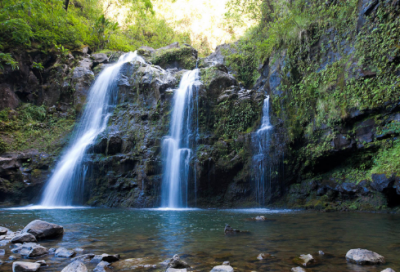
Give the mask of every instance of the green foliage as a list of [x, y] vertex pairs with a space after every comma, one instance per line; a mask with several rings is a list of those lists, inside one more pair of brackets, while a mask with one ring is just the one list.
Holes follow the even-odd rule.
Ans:
[[[25, 104], [13, 111], [6, 109], [0, 111], [0, 141], [7, 142], [6, 148], [12, 150], [24, 150], [33, 148], [49, 152], [54, 152], [59, 150], [60, 146], [54, 142], [61, 139], [71, 131], [75, 123], [75, 117], [73, 113], [69, 113], [68, 119], [57, 116], [57, 112], [54, 116], [47, 114], [46, 106], [37, 106], [30, 104]], [[14, 117], [9, 118], [10, 115]]]
[[370, 171], [370, 174], [379, 173], [386, 173], [390, 175], [394, 173], [400, 174], [400, 141], [396, 139], [391, 145], [387, 147], [383, 147], [376, 157], [374, 158], [373, 162], [373, 166]]
[[258, 62], [257, 55], [254, 53], [256, 49], [253, 42], [245, 37], [239, 41], [235, 47], [236, 53], [229, 54], [228, 52], [223, 52], [226, 57], [226, 63], [229, 67], [235, 71], [235, 77], [246, 87], [250, 88], [258, 77], [257, 66]]
[[3, 63], [7, 64], [5, 65], [10, 65], [12, 68], [12, 70], [19, 69], [18, 62], [13, 59], [10, 53], [1, 53], [0, 51], [0, 71], [4, 69]]
[[4, 153], [6, 152], [8, 147], [6, 143], [1, 139], [0, 140], [0, 154]]
[[[126, 51], [132, 51], [143, 45], [158, 47], [165, 46], [173, 41], [190, 42], [188, 33], [176, 34], [163, 18], [156, 17], [151, 0], [127, 0], [110, 3], [107, 8], [103, 9], [103, 0], [80, 0], [70, 1], [67, 13], [64, 7], [64, 1], [56, 0], [2, 0], [0, 4], [0, 50], [8, 51], [20, 47], [33, 47], [43, 50], [51, 50], [55, 44], [58, 51], [64, 51], [68, 49], [78, 49], [84, 45], [89, 45], [93, 51], [108, 49]], [[112, 6], [129, 11], [123, 26], [119, 26], [115, 19], [109, 15], [108, 8]], [[58, 52], [64, 57], [64, 52]]]
[[42, 63], [38, 62], [40, 63], [33, 62], [32, 68], [33, 67], [35, 69], [40, 70], [38, 71], [43, 71], [44, 69], [44, 65], [43, 67]]

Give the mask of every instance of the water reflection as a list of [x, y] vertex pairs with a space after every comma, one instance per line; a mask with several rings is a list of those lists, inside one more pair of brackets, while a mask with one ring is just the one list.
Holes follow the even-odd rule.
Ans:
[[[319, 262], [308, 271], [363, 271], [378, 272], [387, 267], [400, 270], [400, 232], [398, 228], [400, 221], [399, 215], [346, 213], [311, 213], [287, 211], [261, 210], [181, 210], [175, 211], [158, 210], [76, 209], [64, 210], [0, 210], [1, 224], [14, 230], [21, 229], [32, 220], [40, 219], [61, 224], [65, 229], [65, 234], [61, 239], [39, 242], [46, 247], [84, 248], [85, 253], [91, 252], [97, 254], [108, 253], [112, 254], [119, 253], [123, 259], [132, 259], [116, 265], [115, 271], [144, 271], [143, 264], [157, 264], [156, 272], [162, 268], [159, 263], [178, 253], [198, 271], [210, 271], [213, 266], [229, 259], [236, 271], [289, 271], [294, 266], [292, 259], [301, 254], [312, 254]], [[387, 265], [362, 267], [347, 264], [344, 256], [349, 249], [359, 247], [373, 250], [386, 257]], [[70, 261], [46, 255], [43, 259], [53, 264], [41, 271], [59, 271]], [[226, 222], [234, 228], [250, 231], [250, 234], [225, 236], [223, 231]], [[257, 215], [263, 215], [272, 220], [264, 222], [258, 222], [246, 220]], [[260, 252], [272, 254], [270, 258], [260, 261], [255, 258]], [[0, 266], [0, 271], [11, 271], [11, 261]], [[11, 252], [6, 245], [6, 255], [1, 260], [6, 261]], [[322, 250], [327, 254], [322, 257], [318, 257], [318, 250]], [[89, 270], [93, 269], [89, 263]]]

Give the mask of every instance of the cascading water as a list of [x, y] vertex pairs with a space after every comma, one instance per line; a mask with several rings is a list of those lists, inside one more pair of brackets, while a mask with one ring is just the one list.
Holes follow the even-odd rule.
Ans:
[[253, 137], [254, 148], [257, 154], [253, 156], [253, 171], [255, 183], [256, 195], [256, 201], [261, 205], [266, 205], [266, 193], [272, 191], [271, 185], [272, 163], [270, 159], [270, 147], [271, 135], [273, 131], [273, 127], [270, 123], [269, 108], [269, 101], [270, 97], [268, 95], [264, 101], [263, 108], [263, 112], [261, 128], [257, 131]]
[[190, 165], [189, 165], [192, 154], [193, 146], [198, 132], [196, 128], [198, 123], [192, 122], [197, 111], [197, 103], [193, 103], [197, 97], [198, 86], [200, 78], [199, 73], [199, 68], [184, 74], [179, 87], [174, 93], [173, 106], [173, 111], [171, 116], [170, 135], [165, 138], [162, 145], [163, 160], [162, 207], [169, 208], [182, 208], [188, 206]]
[[111, 114], [113, 107], [117, 102], [118, 87], [117, 87], [119, 71], [125, 62], [138, 61], [144, 63], [144, 60], [134, 52], [130, 52], [121, 56], [117, 63], [104, 69], [100, 74], [91, 88], [87, 99], [87, 103], [84, 112], [78, 125], [75, 130], [74, 137], [61, 159], [57, 164], [54, 172], [47, 184], [46, 188], [43, 195], [41, 205], [46, 206], [64, 206], [74, 204], [76, 199], [79, 199], [83, 192], [83, 183], [86, 171], [82, 164], [83, 159], [87, 149], [94, 141], [96, 138], [106, 127], [108, 119]]

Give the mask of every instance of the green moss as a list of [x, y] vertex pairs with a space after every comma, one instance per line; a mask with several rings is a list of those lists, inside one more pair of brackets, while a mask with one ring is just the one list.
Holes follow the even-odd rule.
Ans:
[[157, 52], [152, 55], [151, 61], [153, 64], [158, 65], [162, 67], [166, 67], [172, 63], [177, 62], [181, 68], [191, 70], [196, 67], [196, 59], [194, 55], [194, 49], [188, 46], [183, 46], [183, 47], [157, 51]]

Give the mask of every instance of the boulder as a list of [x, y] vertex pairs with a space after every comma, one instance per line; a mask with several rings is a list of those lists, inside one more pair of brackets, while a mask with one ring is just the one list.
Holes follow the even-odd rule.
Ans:
[[95, 256], [94, 254], [90, 253], [88, 254], [86, 254], [75, 257], [72, 259], [73, 261], [78, 260], [84, 262], [88, 262], [92, 260]]
[[13, 272], [32, 272], [37, 271], [39, 270], [41, 265], [39, 263], [27, 262], [14, 262], [12, 266]]
[[346, 260], [351, 263], [360, 264], [358, 265], [375, 264], [384, 264], [385, 262], [385, 258], [377, 253], [370, 251], [366, 249], [352, 249], [347, 252], [346, 256]]
[[10, 229], [8, 229], [4, 227], [0, 227], [0, 235], [6, 235], [9, 230]]
[[293, 259], [294, 263], [302, 265], [306, 267], [315, 262], [315, 260], [311, 254], [302, 254], [297, 258]]
[[62, 248], [58, 248], [55, 252], [55, 255], [56, 257], [71, 258], [76, 254], [73, 250], [69, 250], [65, 248], [61, 247]]
[[86, 272], [88, 271], [86, 266], [81, 262], [77, 260], [76, 260], [63, 269], [61, 272]]
[[110, 263], [103, 261], [101, 261], [95, 268], [93, 271], [94, 272], [108, 272], [112, 271], [110, 264]]
[[4, 249], [0, 249], [0, 256], [4, 256], [5, 254], [5, 250]]
[[8, 259], [11, 260], [16, 260], [19, 258], [15, 255], [10, 255]]
[[258, 260], [262, 260], [267, 258], [271, 256], [270, 254], [260, 253], [257, 257]]
[[27, 255], [29, 257], [36, 257], [48, 254], [48, 250], [44, 247], [39, 245], [34, 246], [32, 249], [31, 249]]
[[221, 265], [217, 266], [213, 267], [213, 269], [209, 272], [234, 272], [234, 269], [229, 265]]
[[118, 254], [111, 255], [107, 254], [103, 253], [105, 254], [99, 255], [95, 255], [92, 259], [91, 261], [94, 262], [98, 262], [105, 261], [110, 263], [118, 261], [120, 259], [120, 255]]
[[170, 268], [166, 268], [168, 269], [164, 272], [187, 272], [187, 269], [186, 268], [180, 269]]
[[301, 267], [295, 267], [291, 269], [291, 272], [306, 272], [306, 270]]
[[386, 269], [381, 271], [382, 272], [395, 272], [393, 269], [389, 268]]
[[173, 268], [178, 269], [187, 268], [191, 267], [185, 261], [181, 260], [178, 254], [175, 254], [170, 260], [169, 264], [168, 265], [169, 268]]
[[63, 235], [64, 231], [63, 227], [59, 225], [54, 224], [39, 220], [35, 220], [30, 223], [23, 229], [22, 233], [29, 233], [35, 236], [37, 240], [38, 239], [41, 239], [57, 237]]
[[98, 53], [96, 54], [92, 54], [91, 57], [92, 58], [94, 63], [97, 64], [102, 63], [106, 63], [110, 60], [109, 59], [105, 53]]
[[89, 58], [84, 58], [80, 61], [79, 62], [79, 67], [82, 67], [90, 70], [91, 69], [93, 65], [93, 61]]
[[35, 236], [29, 233], [23, 233], [21, 234], [16, 236], [10, 241], [13, 243], [18, 243], [33, 242], [37, 242], [37, 240]]

